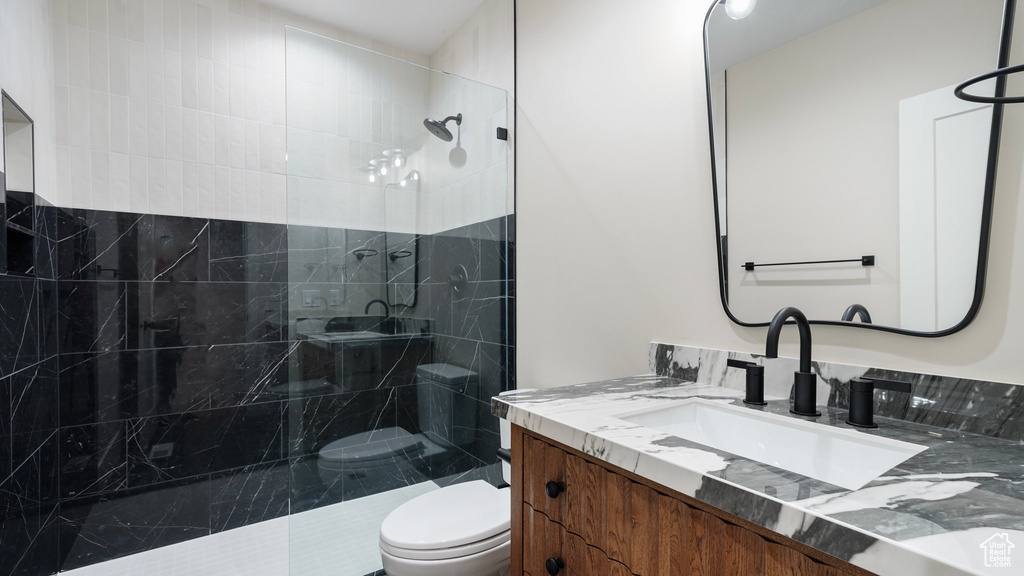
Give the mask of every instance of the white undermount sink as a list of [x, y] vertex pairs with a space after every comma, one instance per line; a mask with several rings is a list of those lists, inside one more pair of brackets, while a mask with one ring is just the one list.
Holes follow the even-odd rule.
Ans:
[[620, 419], [739, 456], [833, 484], [851, 490], [856, 490], [923, 450], [927, 447], [871, 435], [853, 430], [842, 429], [703, 399], [689, 399], [663, 406], [616, 415]]

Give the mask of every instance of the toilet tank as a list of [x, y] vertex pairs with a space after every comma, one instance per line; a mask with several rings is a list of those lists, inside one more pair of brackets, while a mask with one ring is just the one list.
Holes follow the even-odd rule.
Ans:
[[476, 407], [478, 397], [479, 377], [477, 373], [451, 364], [436, 363], [417, 366], [416, 375], [419, 429], [432, 441], [445, 448], [456, 446], [469, 450], [475, 442], [478, 419], [478, 411]]
[[[499, 423], [500, 429], [500, 447], [507, 449], [511, 449], [511, 425], [509, 421], [505, 419], [500, 419]], [[502, 461], [502, 476], [506, 484], [511, 484], [511, 467], [509, 463]], [[499, 396], [505, 396], [532, 390], [523, 388], [521, 389], [513, 390], [500, 393]]]

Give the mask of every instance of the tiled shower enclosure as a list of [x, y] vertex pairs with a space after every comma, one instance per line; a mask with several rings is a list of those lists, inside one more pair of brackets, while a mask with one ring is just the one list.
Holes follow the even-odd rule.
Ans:
[[[287, 31], [287, 224], [177, 216], [140, 211], [67, 208], [35, 201], [34, 267], [28, 272], [0, 274], [0, 574], [47, 575], [420, 482], [450, 483], [479, 476], [496, 481], [497, 422], [489, 415], [488, 398], [512, 386], [513, 218], [507, 211], [509, 145], [496, 134], [509, 125], [507, 93], [295, 29]], [[450, 144], [430, 135], [422, 121], [463, 113]], [[390, 161], [388, 174], [378, 173], [383, 160]]]

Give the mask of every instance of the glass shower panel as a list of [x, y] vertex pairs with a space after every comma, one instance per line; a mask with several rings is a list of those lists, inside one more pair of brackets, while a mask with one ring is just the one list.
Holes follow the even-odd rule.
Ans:
[[510, 323], [511, 283], [508, 254], [512, 216], [508, 212], [510, 146], [497, 129], [510, 127], [507, 92], [291, 27], [286, 32], [287, 53], [288, 329], [293, 348], [289, 362], [288, 440], [291, 497], [290, 540], [291, 574], [365, 576], [381, 569], [377, 532], [385, 516], [403, 502], [442, 486], [477, 479], [500, 483], [498, 424], [489, 411], [490, 397], [512, 386]]

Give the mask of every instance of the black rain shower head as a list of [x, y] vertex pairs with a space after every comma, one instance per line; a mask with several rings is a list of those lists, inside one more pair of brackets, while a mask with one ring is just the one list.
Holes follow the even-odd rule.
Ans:
[[455, 116], [450, 116], [442, 121], [435, 120], [427, 117], [423, 122], [425, 127], [435, 136], [446, 142], [450, 142], [454, 139], [452, 132], [445, 126], [449, 121], [454, 120], [459, 127], [462, 121], [462, 114], [460, 113]]

